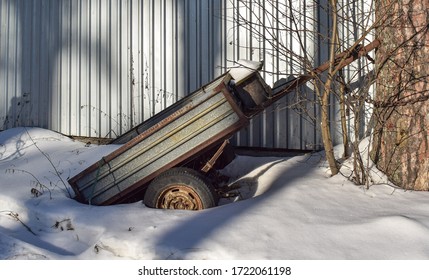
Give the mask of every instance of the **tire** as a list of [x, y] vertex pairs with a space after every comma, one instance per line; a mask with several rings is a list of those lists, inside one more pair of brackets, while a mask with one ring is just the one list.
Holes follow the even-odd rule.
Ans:
[[152, 208], [169, 209], [194, 210], [200, 210], [216, 206], [217, 202], [217, 199], [212, 186], [202, 174], [195, 170], [188, 168], [181, 167], [168, 170], [160, 175], [151, 182], [146, 191], [144, 198], [144, 204], [148, 207]]

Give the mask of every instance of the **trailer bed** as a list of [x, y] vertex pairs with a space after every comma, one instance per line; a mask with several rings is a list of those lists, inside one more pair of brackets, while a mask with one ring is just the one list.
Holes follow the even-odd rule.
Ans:
[[[173, 167], [182, 165], [191, 159], [200, 155], [231, 137], [236, 132], [248, 124], [248, 119], [243, 112], [242, 103], [230, 86], [231, 78], [230, 74], [225, 74], [154, 116], [116, 139], [113, 143], [123, 145], [69, 180], [78, 201], [95, 205], [107, 205], [128, 202], [140, 194], [150, 181], [163, 172]], [[255, 72], [249, 77], [256, 77], [255, 82], [261, 82], [259, 73]], [[241, 95], [246, 94], [241, 91]]]

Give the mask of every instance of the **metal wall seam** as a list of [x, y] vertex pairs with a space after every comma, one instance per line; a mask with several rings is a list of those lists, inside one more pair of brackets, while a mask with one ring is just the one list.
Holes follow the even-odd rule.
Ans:
[[3, 127], [7, 127], [8, 116], [9, 100], [7, 93], [7, 77], [9, 68], [7, 58], [8, 58], [6, 50], [7, 45], [6, 45], [8, 33], [6, 29], [8, 25], [7, 20], [9, 14], [8, 12], [8, 2], [4, 1], [0, 1], [0, 121]]

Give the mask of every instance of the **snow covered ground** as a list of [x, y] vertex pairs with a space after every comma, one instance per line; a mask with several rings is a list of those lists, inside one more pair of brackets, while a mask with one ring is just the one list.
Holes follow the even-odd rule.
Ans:
[[109, 260], [123, 259], [188, 260], [259, 260], [383, 259], [429, 259], [429, 193], [405, 191], [383, 184], [375, 185], [367, 189], [354, 185], [342, 175], [331, 177], [321, 154], [305, 155], [287, 158], [238, 156], [223, 172], [229, 175], [240, 188], [241, 196], [237, 201], [222, 201], [221, 206], [197, 212], [187, 211], [170, 211], [146, 208], [141, 202], [125, 205], [103, 206], [93, 206], [81, 204], [69, 197], [73, 192], [66, 180], [118, 147], [110, 145], [106, 146], [86, 145], [51, 131], [38, 128], [15, 128], [0, 133], [0, 259]]

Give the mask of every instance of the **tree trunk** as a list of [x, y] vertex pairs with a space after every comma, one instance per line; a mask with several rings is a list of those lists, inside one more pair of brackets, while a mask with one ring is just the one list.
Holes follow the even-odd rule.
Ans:
[[377, 89], [374, 107], [374, 112], [377, 122], [375, 129], [373, 148], [371, 155], [380, 170], [384, 171], [392, 182], [405, 189], [422, 190], [429, 190], [429, 58], [429, 2], [425, 0], [385, 0], [377, 2], [377, 18], [385, 17], [386, 21], [377, 31], [381, 44], [377, 53]]

